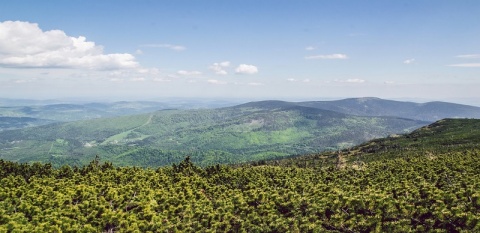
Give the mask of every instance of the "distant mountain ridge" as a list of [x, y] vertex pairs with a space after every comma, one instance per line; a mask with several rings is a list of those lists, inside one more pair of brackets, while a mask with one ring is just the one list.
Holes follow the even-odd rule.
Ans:
[[321, 101], [315, 101], [293, 102], [274, 100], [259, 101], [246, 103], [238, 106], [252, 106], [270, 108], [289, 107], [300, 106], [321, 109], [350, 115], [361, 116], [385, 116], [398, 117], [431, 122], [446, 118], [471, 118], [480, 119], [480, 107], [460, 104], [436, 101], [433, 102], [421, 103], [387, 100], [374, 97], [365, 97], [361, 98], [351, 98], [339, 100]]
[[[229, 105], [227, 101], [220, 102], [200, 101], [185, 102], [180, 100], [169, 102], [141, 101], [123, 101], [108, 103], [60, 103], [52, 101], [15, 100], [10, 100], [0, 99], [0, 117], [10, 117], [9, 119], [5, 118], [3, 120], [11, 120], [13, 126], [14, 122], [21, 119], [14, 120], [15, 117], [22, 117], [35, 118], [37, 123], [32, 125], [40, 125], [55, 122], [67, 122], [100, 118], [113, 117], [146, 113], [152, 112], [165, 109], [193, 109], [204, 108], [223, 107]], [[0, 124], [0, 130], [6, 130]], [[17, 124], [18, 127], [22, 128], [22, 125]], [[31, 125], [23, 125], [25, 127]]]
[[[0, 116], [5, 117], [22, 117], [37, 118], [39, 124], [48, 123], [47, 119], [54, 122], [66, 122], [80, 120], [147, 113], [165, 109], [181, 109], [216, 108], [230, 106], [226, 101], [195, 102], [182, 101], [166, 102], [144, 101], [124, 101], [109, 103], [100, 103], [96, 102], [80, 104], [68, 103], [57, 103], [53, 101], [11, 100], [0, 99]], [[432, 122], [445, 118], [480, 118], [480, 107], [443, 102], [437, 102], [419, 103], [387, 100], [371, 97], [356, 98], [328, 101], [316, 101], [292, 102], [273, 100], [258, 101], [237, 105], [240, 106], [253, 106], [271, 109], [271, 108], [302, 106], [332, 111], [345, 114], [360, 116], [388, 116], [399, 117]]]
[[158, 166], [180, 161], [189, 154], [193, 161], [201, 165], [209, 165], [219, 163], [236, 163], [301, 154], [346, 148], [371, 139], [385, 136], [392, 133], [401, 133], [408, 132], [426, 124], [426, 122], [402, 118], [356, 116], [279, 101], [264, 101], [214, 109], [180, 110], [165, 110], [144, 114], [55, 124], [0, 133], [0, 158], [24, 162], [31, 161], [48, 161], [58, 164], [64, 163], [75, 164], [88, 163], [96, 154], [119, 165]]
[[[277, 158], [288, 156], [316, 153], [327, 150], [337, 150], [350, 147], [369, 140], [393, 134], [403, 134], [431, 123], [434, 119], [451, 117], [466, 118], [480, 118], [480, 108], [471, 106], [440, 102], [418, 103], [394, 101], [375, 98], [358, 98], [333, 101], [290, 102], [274, 100], [251, 102], [234, 106], [211, 109], [165, 109], [176, 105], [153, 102], [137, 102], [95, 103], [78, 105], [72, 104], [58, 104], [39, 106], [0, 107], [1, 124], [0, 129], [12, 129], [49, 123], [56, 118], [58, 123], [16, 130], [5, 130], [0, 133], [0, 158], [23, 162], [40, 161], [48, 161], [57, 164], [83, 164], [90, 161], [94, 155], [100, 155], [118, 165], [159, 166], [181, 161], [185, 156], [190, 155], [193, 161], [201, 165], [209, 165], [219, 163], [234, 163]], [[73, 120], [83, 117], [96, 119], [77, 121]], [[141, 112], [153, 109], [163, 109], [159, 111]], [[21, 116], [22, 114], [35, 116], [39, 118]], [[106, 118], [111, 115], [125, 115]], [[63, 123], [59, 120], [71, 122]]]
[[364, 98], [354, 98], [332, 101], [318, 101], [298, 102], [297, 105], [312, 107], [334, 111], [352, 115], [363, 116], [392, 116], [432, 122], [446, 118], [480, 118], [480, 107], [443, 102], [434, 102], [420, 103], [396, 101], [370, 97]]

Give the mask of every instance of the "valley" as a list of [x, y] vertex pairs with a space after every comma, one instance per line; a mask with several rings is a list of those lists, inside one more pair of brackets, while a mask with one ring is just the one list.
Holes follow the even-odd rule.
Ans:
[[[422, 117], [427, 114], [437, 117], [476, 117], [480, 112], [480, 108], [448, 103], [433, 103], [419, 104], [391, 101], [374, 98], [359, 98], [321, 102], [301, 102], [267, 101], [251, 102], [229, 107], [198, 109], [165, 109], [147, 113], [129, 114], [165, 107], [159, 103], [143, 102], [118, 102], [112, 105], [100, 104], [84, 104], [82, 112], [77, 105], [59, 105], [44, 107], [26, 111], [24, 107], [16, 107], [33, 116], [42, 116], [53, 120], [60, 116], [65, 121], [36, 127], [30, 127], [14, 130], [6, 130], [0, 133], [0, 158], [20, 162], [48, 162], [57, 167], [67, 164], [80, 166], [86, 164], [96, 156], [120, 166], [158, 167], [180, 162], [188, 155], [194, 163], [203, 166], [220, 164], [247, 163], [253, 161], [269, 160], [307, 154], [346, 149], [369, 140], [395, 134], [405, 134], [430, 123], [433, 118]], [[123, 116], [98, 115], [96, 119], [68, 121], [92, 112], [92, 105], [104, 113], [127, 114]], [[409, 114], [413, 119], [406, 118], [404, 114]]]

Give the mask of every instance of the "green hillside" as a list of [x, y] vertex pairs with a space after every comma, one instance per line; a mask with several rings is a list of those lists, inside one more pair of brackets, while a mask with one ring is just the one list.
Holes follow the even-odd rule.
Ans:
[[187, 159], [173, 166], [154, 169], [141, 169], [137, 167], [114, 167], [109, 163], [100, 163], [97, 159], [82, 168], [65, 166], [59, 169], [52, 169], [50, 164], [20, 164], [0, 160], [0, 232], [480, 232], [480, 150], [459, 151], [442, 154], [434, 154], [435, 158], [418, 155], [371, 162], [361, 169], [351, 168], [340, 169], [330, 166], [319, 169], [275, 166], [244, 166], [237, 168], [218, 166], [203, 168], [196, 167]]
[[339, 151], [308, 155], [276, 161], [269, 161], [266, 163], [273, 164], [292, 165], [304, 167], [307, 166], [327, 166], [339, 163], [339, 155], [342, 161], [351, 165], [359, 165], [370, 162], [401, 157], [417, 156], [417, 155], [434, 158], [436, 154], [441, 154], [460, 151], [477, 150], [480, 146], [480, 119], [444, 119], [418, 129], [410, 133], [401, 135], [394, 134], [385, 138], [375, 139], [353, 147]]
[[29, 127], [44, 125], [53, 123], [56, 121], [27, 117], [6, 117], [0, 116], [0, 132], [6, 130], [19, 129]]
[[405, 133], [424, 125], [425, 122], [389, 117], [368, 117], [352, 116], [320, 109], [305, 107], [283, 102], [258, 102], [226, 108], [195, 110], [165, 110], [148, 114], [91, 120], [57, 124], [11, 131], [5, 131], [0, 134], [0, 158], [22, 162], [30, 162], [34, 161], [51, 162], [55, 165], [67, 164], [78, 165], [88, 163], [96, 154], [117, 165], [156, 166], [171, 164], [182, 160], [185, 156], [190, 155], [193, 161], [202, 166], [220, 163], [237, 163], [267, 159], [346, 148], [376, 138], [383, 137], [392, 133]]

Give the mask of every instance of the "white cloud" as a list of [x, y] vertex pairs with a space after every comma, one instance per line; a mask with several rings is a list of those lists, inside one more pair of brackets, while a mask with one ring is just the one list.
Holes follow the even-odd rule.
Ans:
[[406, 60], [402, 62], [405, 64], [411, 64], [415, 62], [415, 59], [413, 58], [409, 59]]
[[254, 86], [260, 86], [265, 85], [263, 83], [255, 82], [249, 82], [251, 83], [247, 83], [247, 85]]
[[156, 68], [141, 68], [136, 70], [138, 71], [136, 72], [143, 74], [156, 75], [160, 74], [160, 71]]
[[230, 62], [228, 61], [222, 61], [224, 62], [214, 63], [208, 68], [211, 70], [216, 74], [221, 75], [226, 75], [228, 74], [225, 68], [230, 66]]
[[229, 67], [230, 66], [230, 62], [228, 61], [223, 61], [225, 62], [221, 62], [218, 64], [222, 67]]
[[138, 55], [142, 55], [143, 53], [143, 51], [139, 49], [138, 49], [134, 52]]
[[154, 77], [159, 75], [160, 71], [156, 68], [138, 68], [136, 69], [120, 69], [111, 71], [107, 74], [111, 77], [122, 78], [128, 78], [141, 76], [150, 77]]
[[348, 59], [348, 56], [344, 54], [331, 54], [327, 55], [317, 55], [311, 56], [307, 56], [304, 58], [308, 60], [317, 59]]
[[90, 41], [87, 41], [85, 37], [81, 36], [77, 38], [68, 36], [63, 31], [59, 30], [42, 31], [37, 24], [33, 23], [18, 21], [6, 21], [0, 23], [0, 66], [15, 68], [27, 67], [28, 68], [73, 68], [102, 70], [129, 69], [138, 67], [139, 65], [134, 56], [127, 53], [103, 54], [103, 48]]
[[186, 47], [181, 45], [165, 44], [143, 44], [145, 45], [141, 45], [141, 47], [145, 47], [160, 48], [165, 48], [177, 51], [183, 51], [187, 49]]
[[258, 69], [257, 67], [253, 65], [241, 64], [235, 70], [236, 73], [239, 74], [253, 74], [258, 73]]
[[480, 67], [480, 63], [464, 63], [462, 64], [455, 64], [449, 65], [447, 66], [456, 67], [467, 67], [471, 68]]
[[362, 79], [348, 79], [344, 82], [353, 83], [363, 83], [366, 81]]
[[480, 58], [480, 54], [467, 54], [463, 55], [458, 55], [455, 57], [459, 58], [463, 58], [470, 59]]
[[210, 79], [206, 81], [209, 82], [207, 83], [218, 85], [227, 84], [227, 82], [213, 79]]
[[292, 78], [288, 78], [287, 81], [292, 82], [302, 82], [307, 83], [311, 81], [310, 79], [306, 79], [300, 80]]
[[335, 80], [335, 82], [346, 83], [365, 83], [366, 81], [362, 79], [355, 78], [355, 79], [338, 80]]
[[312, 46], [308, 46], [304, 49], [308, 51], [316, 50], [316, 47]]
[[191, 76], [199, 75], [203, 74], [199, 71], [192, 71], [180, 70], [176, 72], [178, 73], [177, 74], [185, 76]]

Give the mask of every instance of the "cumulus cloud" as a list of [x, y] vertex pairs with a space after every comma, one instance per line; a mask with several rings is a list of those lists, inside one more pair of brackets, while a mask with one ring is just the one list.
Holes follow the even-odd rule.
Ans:
[[415, 62], [415, 59], [413, 58], [409, 59], [406, 60], [402, 62], [405, 64], [411, 64]]
[[61, 30], [42, 31], [37, 24], [28, 22], [16, 21], [0, 22], [0, 66], [16, 68], [73, 68], [103, 70], [126, 69], [135, 68], [139, 66], [133, 55], [126, 53], [104, 54], [102, 47], [95, 44], [94, 42], [88, 41], [83, 36], [75, 37], [68, 36]]
[[288, 78], [287, 81], [291, 82], [295, 82], [299, 80], [292, 78]]
[[254, 65], [240, 64], [235, 70], [236, 73], [239, 74], [253, 74], [258, 73], [258, 68], [255, 66]]
[[216, 74], [221, 75], [226, 75], [229, 73], [224, 69], [230, 66], [230, 62], [228, 61], [222, 61], [224, 62], [214, 63], [208, 68], [211, 70]]
[[305, 49], [305, 50], [310, 51], [314, 50], [317, 48], [313, 46], [307, 46]]
[[464, 55], [457, 55], [456, 58], [460, 58], [471, 59], [480, 58], [480, 54], [466, 54]]
[[203, 74], [199, 71], [193, 71], [179, 70], [178, 72], [177, 70], [177, 74], [184, 76], [191, 76], [199, 75]]
[[461, 64], [453, 64], [448, 66], [455, 67], [467, 67], [471, 68], [480, 67], [480, 63], [465, 63]]
[[145, 45], [141, 45], [141, 47], [145, 47], [160, 48], [165, 48], [177, 51], [183, 51], [187, 49], [186, 47], [181, 45], [165, 44], [143, 44]]
[[265, 85], [263, 83], [255, 82], [249, 82], [251, 83], [247, 83], [247, 85], [252, 86], [260, 86]]
[[304, 58], [308, 60], [317, 59], [348, 59], [348, 56], [344, 54], [330, 54], [328, 55], [319, 55], [307, 56]]

